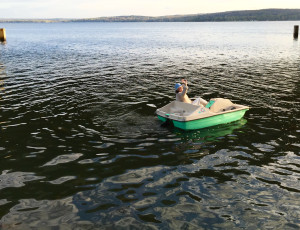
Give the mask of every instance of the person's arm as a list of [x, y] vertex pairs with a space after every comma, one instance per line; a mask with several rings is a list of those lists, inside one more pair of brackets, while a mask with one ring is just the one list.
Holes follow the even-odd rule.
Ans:
[[182, 90], [181, 94], [184, 95], [187, 93], [188, 88], [187, 84], [187, 80], [183, 79], [182, 78], [181, 82], [183, 86], [183, 92]]
[[187, 87], [187, 80], [185, 79], [181, 79], [181, 83], [186, 85]]

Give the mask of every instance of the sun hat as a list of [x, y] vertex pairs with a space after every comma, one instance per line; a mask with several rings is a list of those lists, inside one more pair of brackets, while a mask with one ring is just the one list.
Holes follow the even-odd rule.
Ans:
[[176, 90], [183, 85], [179, 84], [181, 83], [176, 83], [175, 86], [175, 90]]

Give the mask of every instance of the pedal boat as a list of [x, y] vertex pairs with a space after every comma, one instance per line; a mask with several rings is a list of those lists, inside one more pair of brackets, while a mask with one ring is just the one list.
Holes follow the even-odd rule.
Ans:
[[174, 127], [185, 130], [191, 130], [200, 129], [204, 128], [218, 125], [232, 122], [241, 119], [244, 115], [246, 111], [250, 109], [248, 106], [241, 105], [232, 103], [229, 99], [217, 98], [211, 100], [204, 106], [200, 106], [182, 102], [174, 101], [168, 104], [163, 107], [156, 110], [156, 113], [159, 119], [163, 122], [168, 122], [173, 123]]

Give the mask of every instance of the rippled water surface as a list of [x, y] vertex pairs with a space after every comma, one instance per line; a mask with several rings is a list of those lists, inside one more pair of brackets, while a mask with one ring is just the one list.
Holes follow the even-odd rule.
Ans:
[[[6, 28], [7, 42], [0, 45], [0, 228], [7, 229], [49, 228], [55, 229], [170, 229], [300, 229], [300, 129], [299, 125], [300, 115], [300, 41], [293, 40], [292, 33], [295, 22], [237, 22], [233, 23], [106, 23], [0, 24]], [[222, 97], [251, 107], [243, 119], [237, 122], [196, 131], [186, 132], [168, 127], [163, 127], [154, 114], [156, 109], [174, 100], [174, 85], [182, 76], [190, 81], [190, 97], [201, 95], [205, 98]]]

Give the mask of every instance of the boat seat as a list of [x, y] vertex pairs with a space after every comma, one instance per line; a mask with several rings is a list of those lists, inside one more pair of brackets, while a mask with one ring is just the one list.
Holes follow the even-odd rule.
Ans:
[[215, 99], [210, 99], [215, 101], [211, 107], [210, 106], [210, 111], [216, 113], [222, 112], [227, 110], [228, 108], [233, 106], [233, 104], [229, 99], [217, 98], [213, 98]]

